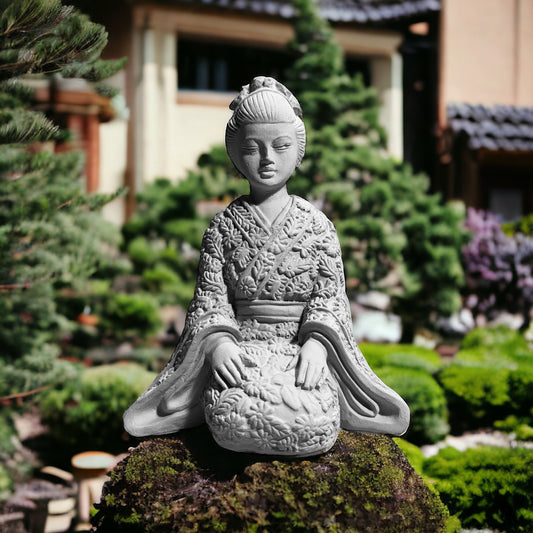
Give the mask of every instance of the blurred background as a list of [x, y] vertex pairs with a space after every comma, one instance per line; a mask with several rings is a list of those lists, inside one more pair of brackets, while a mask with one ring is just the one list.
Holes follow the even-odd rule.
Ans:
[[533, 531], [531, 485], [533, 472], [533, 334], [531, 323], [533, 289], [533, 0], [124, 0], [81, 0], [68, 2], [77, 10], [65, 10], [57, 0], [4, 1], [0, 39], [0, 376], [0, 531], [61, 531], [86, 529], [107, 472], [135, 443], [122, 429], [122, 414], [164, 366], [179, 336], [194, 287], [202, 235], [211, 217], [248, 188], [227, 158], [223, 143], [230, 102], [255, 75], [272, 76], [291, 88], [302, 105], [308, 136], [307, 155], [288, 187], [320, 208], [335, 222], [341, 243], [356, 338], [374, 371], [405, 398], [412, 411], [411, 429], [399, 443], [419, 473], [439, 491], [452, 516], [450, 530], [488, 528], [493, 531]]

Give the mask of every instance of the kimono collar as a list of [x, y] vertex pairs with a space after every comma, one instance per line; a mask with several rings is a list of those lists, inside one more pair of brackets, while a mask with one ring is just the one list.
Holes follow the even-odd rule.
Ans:
[[245, 197], [244, 200], [250, 211], [260, 226], [267, 231], [270, 232], [270, 230], [284, 221], [288, 213], [294, 205], [294, 197], [291, 195], [286, 203], [278, 214], [272, 222], [269, 221], [263, 212], [258, 206], [254, 204], [249, 201], [249, 196]]

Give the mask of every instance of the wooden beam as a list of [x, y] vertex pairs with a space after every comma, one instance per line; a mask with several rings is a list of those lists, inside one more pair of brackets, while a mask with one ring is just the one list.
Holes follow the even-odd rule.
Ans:
[[[183, 7], [165, 8], [152, 5], [137, 6], [134, 11], [134, 23], [137, 28], [147, 27], [167, 31], [175, 31], [183, 35], [225, 40], [278, 49], [283, 49], [289, 40], [293, 38], [293, 28], [290, 22], [266, 16], [252, 16], [244, 14], [226, 13], [188, 9]], [[385, 30], [365, 29], [355, 26], [342, 25], [334, 30], [336, 39], [347, 54], [362, 55], [389, 56], [397, 52], [402, 40], [402, 33]]]

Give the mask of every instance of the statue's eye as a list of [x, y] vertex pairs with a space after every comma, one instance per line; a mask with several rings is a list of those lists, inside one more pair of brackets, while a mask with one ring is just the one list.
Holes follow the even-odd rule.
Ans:
[[257, 152], [258, 150], [258, 146], [256, 145], [244, 145], [242, 146], [241, 147], [241, 151], [245, 154], [253, 154]]
[[290, 143], [285, 143], [283, 144], [275, 145], [274, 148], [279, 151], [283, 151], [288, 149], [292, 146], [291, 145]]
[[280, 151], [284, 151], [289, 149], [292, 145], [293, 144], [291, 139], [287, 137], [283, 137], [275, 140], [272, 146], [275, 150]]

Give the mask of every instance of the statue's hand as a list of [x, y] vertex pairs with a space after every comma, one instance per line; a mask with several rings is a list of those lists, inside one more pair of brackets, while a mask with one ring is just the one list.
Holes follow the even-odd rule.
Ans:
[[324, 374], [327, 366], [327, 351], [324, 345], [319, 341], [310, 337], [303, 345], [300, 351], [299, 360], [296, 376], [296, 386], [300, 386], [307, 391], [315, 388]]
[[244, 370], [238, 345], [234, 341], [225, 339], [221, 343], [216, 345], [212, 351], [210, 359], [212, 371], [215, 379], [224, 390], [229, 386], [233, 387], [238, 385], [241, 381], [244, 374]]

